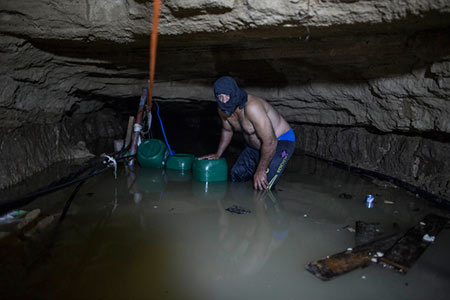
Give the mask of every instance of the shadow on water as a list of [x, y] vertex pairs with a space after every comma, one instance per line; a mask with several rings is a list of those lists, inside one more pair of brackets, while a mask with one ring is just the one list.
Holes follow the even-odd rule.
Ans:
[[[377, 185], [368, 180], [304, 156], [294, 156], [289, 163], [283, 176], [273, 191], [259, 192], [253, 190], [251, 183], [203, 182], [194, 180], [191, 173], [160, 169], [138, 168], [133, 171], [121, 165], [117, 181], [111, 174], [103, 174], [90, 180], [81, 188], [67, 216], [49, 242], [40, 240], [34, 242], [49, 245], [28, 268], [17, 269], [16, 276], [1, 271], [2, 280], [1, 299], [29, 298], [38, 299], [297, 299], [301, 295], [309, 299], [344, 298], [339, 296], [345, 294], [347, 299], [359, 299], [368, 293], [388, 299], [396, 299], [400, 290], [411, 299], [421, 299], [424, 293], [423, 275], [434, 277], [432, 287], [436, 299], [448, 292], [448, 264], [439, 264], [432, 257], [424, 255], [422, 262], [406, 277], [375, 267], [355, 271], [325, 285], [304, 270], [304, 266], [311, 261], [343, 250], [354, 245], [354, 234], [348, 230], [359, 220], [378, 223], [380, 231], [386, 234], [414, 224], [426, 213], [433, 210], [423, 201], [399, 189]], [[50, 214], [59, 212], [71, 191], [41, 199], [25, 209], [39, 207]], [[368, 209], [363, 202], [367, 193], [375, 194], [375, 208]], [[442, 242], [438, 254], [447, 251], [450, 243]], [[362, 273], [373, 279], [367, 284], [361, 281]], [[448, 240], [448, 232], [443, 232], [443, 241]], [[405, 290], [405, 279], [412, 284]], [[343, 193], [352, 197], [339, 197]], [[439, 265], [440, 272], [433, 271]]]

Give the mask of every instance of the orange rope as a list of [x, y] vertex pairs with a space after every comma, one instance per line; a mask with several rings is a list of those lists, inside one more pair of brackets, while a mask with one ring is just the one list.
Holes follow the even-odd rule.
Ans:
[[150, 81], [149, 82], [149, 91], [148, 100], [147, 111], [150, 112], [152, 107], [152, 100], [153, 90], [154, 78], [156, 59], [156, 54], [158, 34], [158, 27], [160, 12], [161, 0], [154, 0], [153, 9], [153, 17], [151, 37], [150, 50], [149, 74]]

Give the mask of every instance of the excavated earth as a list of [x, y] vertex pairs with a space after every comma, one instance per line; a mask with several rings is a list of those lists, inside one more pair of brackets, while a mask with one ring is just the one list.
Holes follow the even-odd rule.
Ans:
[[[327, 159], [394, 177], [442, 198], [450, 200], [450, 0], [377, 1], [359, 0], [162, 0], [154, 97], [171, 113], [170, 107], [184, 107], [201, 118], [206, 103], [214, 105], [211, 85], [219, 75], [231, 75], [247, 90], [266, 99], [281, 112], [293, 127], [297, 138], [297, 150]], [[19, 1], [3, 1], [0, 5], [0, 171], [0, 188], [10, 186], [58, 161], [89, 156], [95, 142], [102, 138], [123, 138], [128, 115], [134, 114], [141, 89], [148, 83], [149, 40], [152, 18], [152, 0], [23, 0]], [[186, 123], [197, 121], [184, 114]]]

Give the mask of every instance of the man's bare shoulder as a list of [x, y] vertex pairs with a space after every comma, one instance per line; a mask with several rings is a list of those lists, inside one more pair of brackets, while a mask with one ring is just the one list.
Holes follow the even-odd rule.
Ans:
[[250, 94], [248, 94], [248, 103], [262, 103], [266, 102], [263, 98]]
[[244, 109], [246, 117], [251, 120], [252, 119], [260, 117], [261, 115], [265, 113], [265, 102], [262, 98], [248, 94], [248, 101], [246, 104]]
[[259, 112], [263, 111], [267, 111], [267, 107], [268, 103], [263, 99], [257, 96], [251, 95], [249, 93], [248, 97], [248, 101], [246, 105], [245, 106], [245, 110], [248, 111], [259, 111]]

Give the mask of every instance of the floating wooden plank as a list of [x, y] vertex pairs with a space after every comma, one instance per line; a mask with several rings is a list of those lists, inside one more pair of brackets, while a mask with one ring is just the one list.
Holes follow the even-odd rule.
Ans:
[[393, 246], [397, 240], [402, 237], [403, 233], [391, 235], [380, 239], [357, 247], [351, 250], [344, 251], [316, 261], [311, 262], [306, 265], [306, 269], [314, 275], [322, 280], [327, 281], [341, 275], [349, 272], [360, 267], [364, 267], [371, 263], [371, 259], [375, 256], [377, 252], [384, 252]]
[[380, 238], [381, 234], [382, 234], [378, 228], [379, 223], [368, 223], [361, 221], [356, 221], [355, 228], [355, 246], [360, 246], [371, 242], [377, 239], [378, 238]]
[[412, 228], [388, 250], [380, 260], [386, 264], [392, 266], [399, 271], [406, 273], [418, 259], [432, 242], [434, 239], [446, 225], [449, 219], [432, 214], [431, 214], [425, 217], [421, 222]]
[[[310, 263], [306, 265], [306, 269], [320, 279], [326, 281], [351, 271], [357, 268], [366, 266], [371, 263], [373, 258], [377, 258], [380, 261], [406, 273], [412, 265], [420, 256], [425, 250], [431, 242], [424, 240], [424, 236], [435, 237], [444, 228], [449, 219], [432, 214], [425, 217], [419, 224], [410, 229], [406, 233], [397, 233], [357, 247], [352, 250], [347, 250], [319, 260]], [[380, 258], [376, 252], [384, 253], [384, 256]]]

